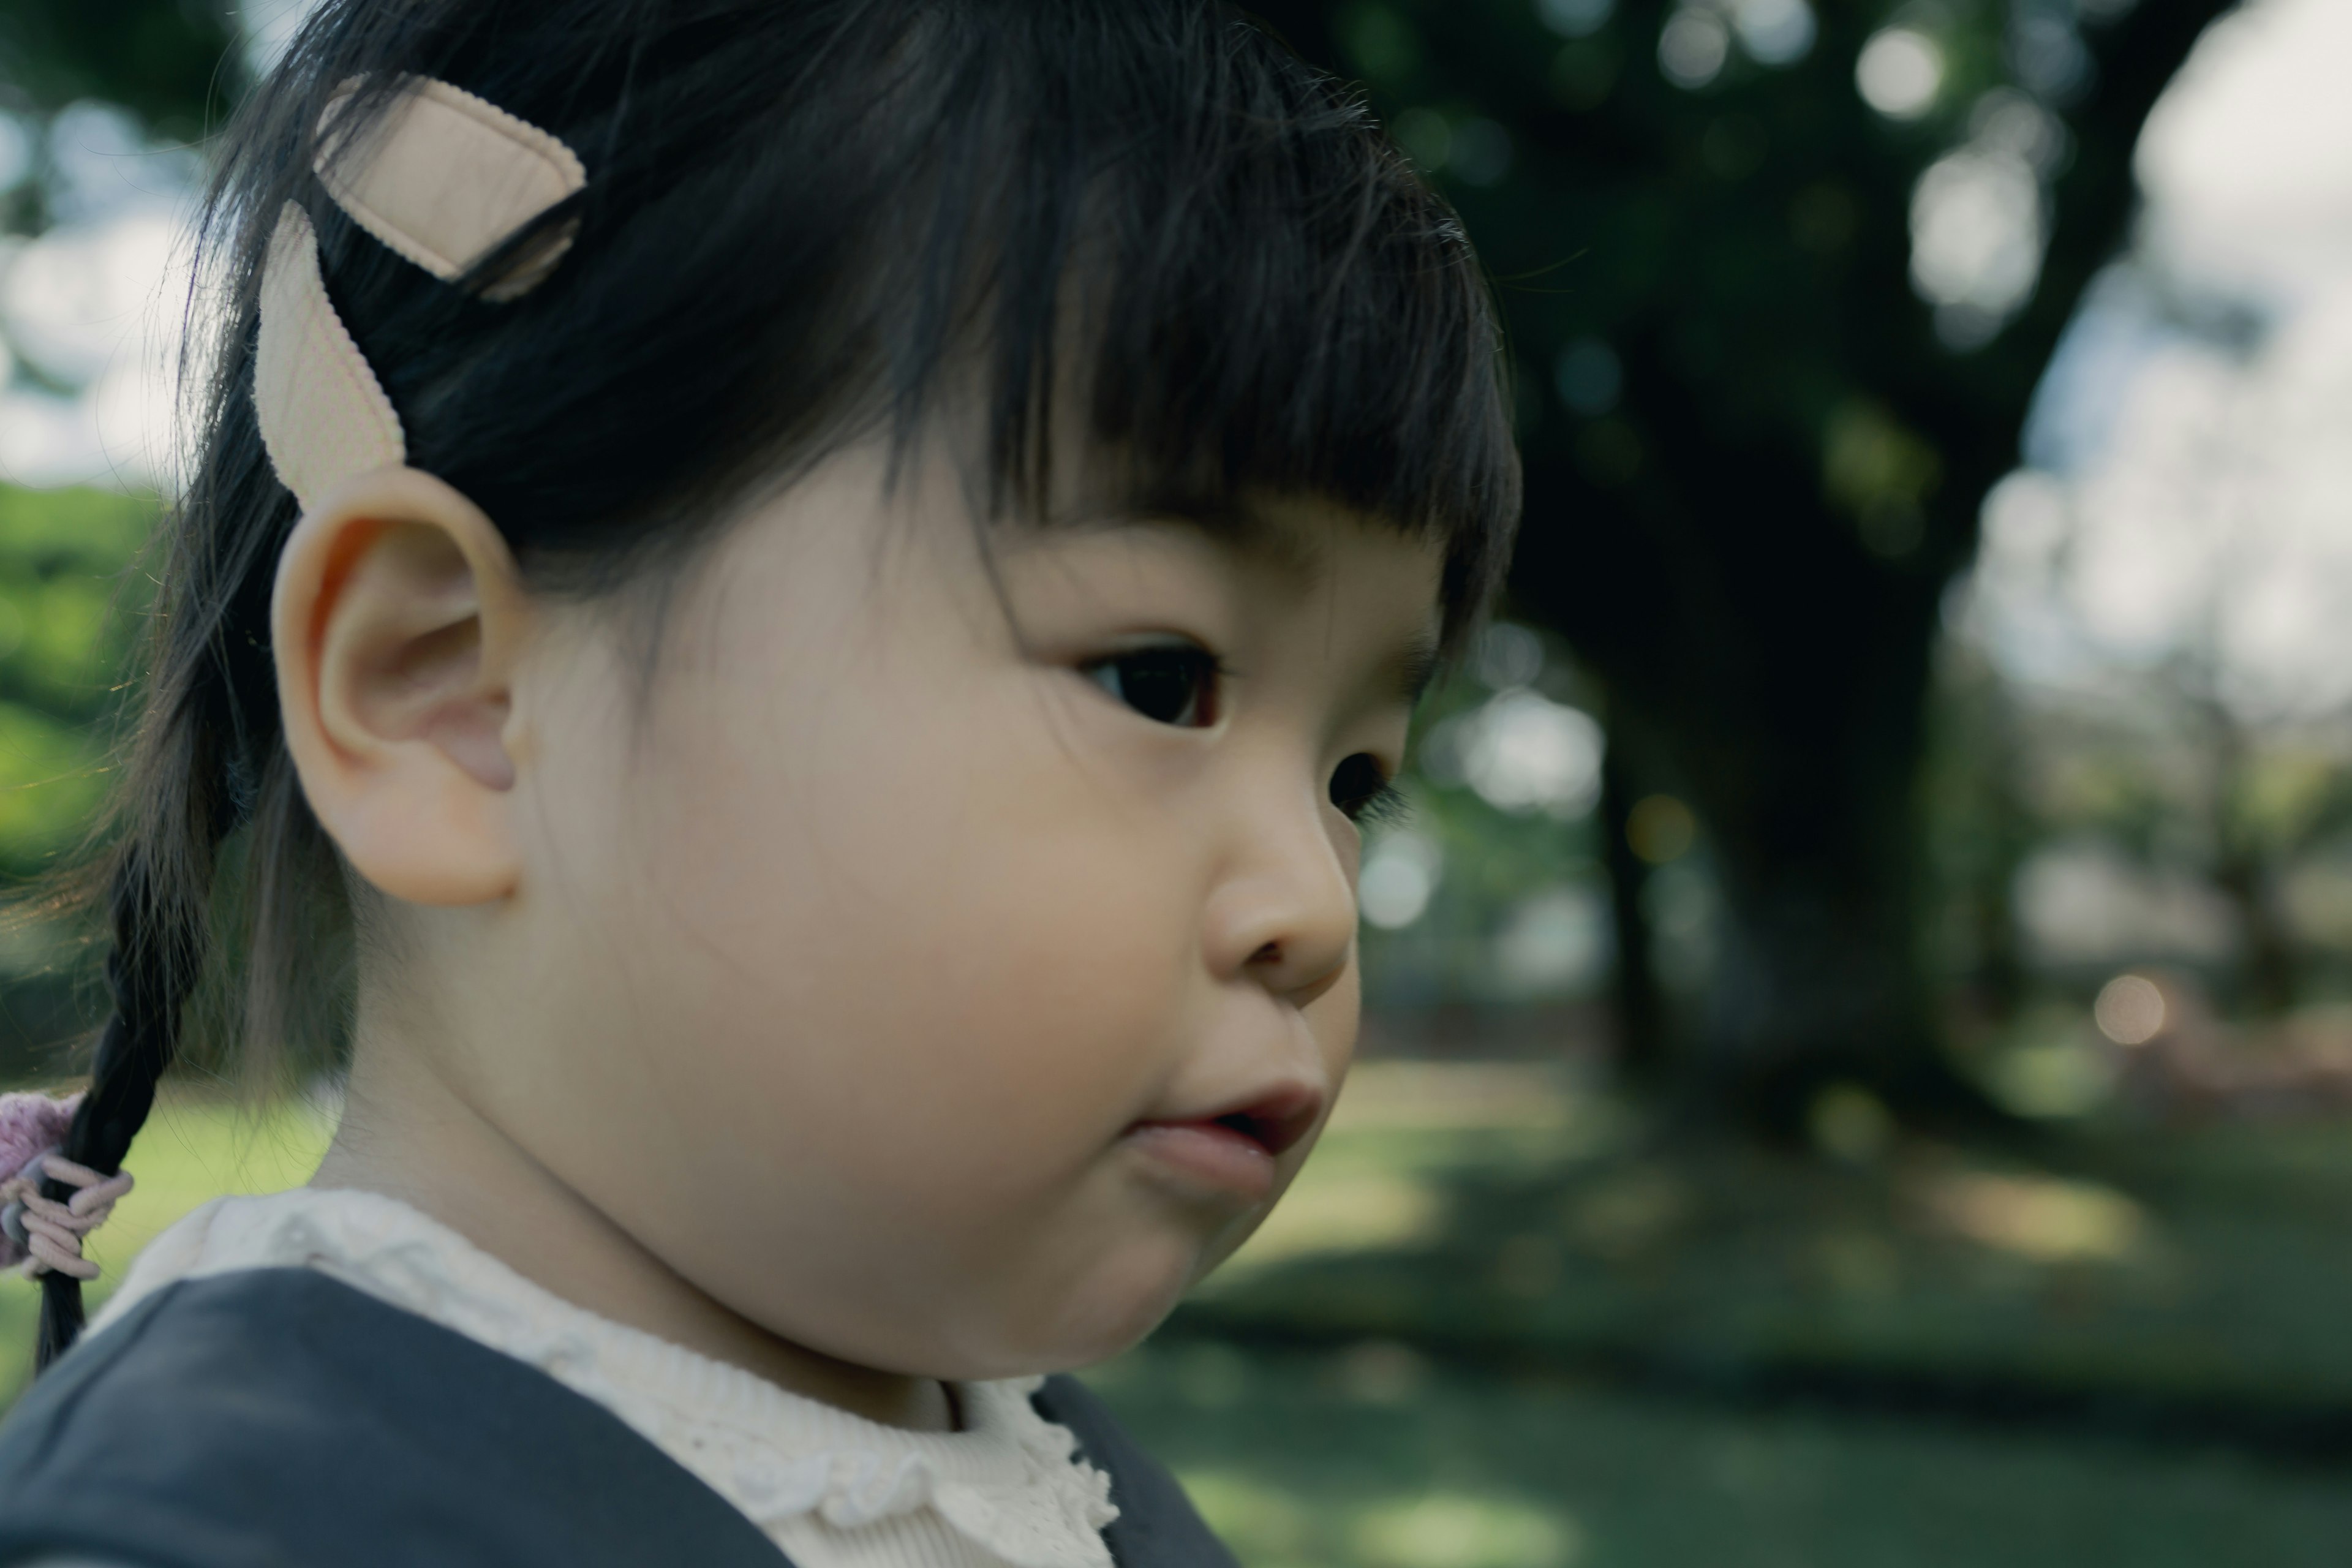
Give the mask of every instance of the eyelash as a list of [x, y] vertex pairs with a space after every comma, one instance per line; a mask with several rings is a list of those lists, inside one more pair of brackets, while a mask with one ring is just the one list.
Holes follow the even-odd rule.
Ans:
[[[1080, 670], [1109, 695], [1141, 716], [1159, 723], [1185, 728], [1208, 728], [1217, 722], [1219, 696], [1229, 671], [1216, 656], [1197, 645], [1171, 643], [1143, 647], [1087, 663]], [[1377, 760], [1365, 752], [1346, 758], [1334, 772], [1328, 785], [1328, 798], [1352, 821], [1363, 826], [1391, 821], [1404, 814], [1408, 802]], [[1150, 691], [1150, 682], [1179, 671], [1190, 676], [1192, 683], [1181, 707], [1169, 713], [1165, 701], [1151, 701], [1173, 693]]]
[[[1344, 760], [1334, 772], [1328, 787], [1329, 798], [1350, 820], [1361, 826], [1391, 822], [1404, 815], [1409, 802], [1377, 760], [1367, 753], [1358, 753]], [[1364, 787], [1361, 778], [1349, 776], [1359, 769], [1372, 775], [1370, 787]]]

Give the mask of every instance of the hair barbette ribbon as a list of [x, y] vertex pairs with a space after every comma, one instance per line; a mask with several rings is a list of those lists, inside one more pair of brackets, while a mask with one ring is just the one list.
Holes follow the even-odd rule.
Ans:
[[[327, 194], [353, 221], [392, 250], [445, 281], [457, 281], [539, 215], [585, 187], [582, 161], [559, 139], [445, 81], [413, 76], [402, 79], [395, 99], [360, 145], [346, 145], [341, 124], [362, 86], [357, 79], [343, 84], [321, 112], [312, 166]], [[327, 295], [314, 230], [302, 206], [289, 201], [280, 211], [263, 269], [253, 395], [261, 435], [274, 469], [306, 512], [332, 487], [356, 475], [406, 463], [406, 447], [399, 416]], [[517, 299], [544, 280], [571, 246], [566, 231], [479, 291], [493, 303]]]

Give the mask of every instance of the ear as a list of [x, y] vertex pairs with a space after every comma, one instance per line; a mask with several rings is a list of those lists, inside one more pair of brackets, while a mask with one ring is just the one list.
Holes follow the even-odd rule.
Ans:
[[508, 735], [513, 669], [531, 614], [510, 550], [486, 515], [450, 486], [419, 470], [390, 467], [353, 478], [327, 493], [298, 523], [280, 556], [270, 618], [284, 733], [304, 792], [318, 819], [361, 876], [390, 896], [421, 905], [472, 905], [513, 892], [521, 867], [508, 808], [517, 774]]

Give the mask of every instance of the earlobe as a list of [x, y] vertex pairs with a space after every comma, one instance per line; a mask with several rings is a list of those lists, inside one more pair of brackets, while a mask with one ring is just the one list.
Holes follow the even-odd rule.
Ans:
[[516, 773], [509, 735], [516, 665], [531, 614], [509, 549], [481, 510], [445, 482], [412, 468], [385, 468], [350, 479], [328, 493], [300, 520], [281, 553], [270, 620], [285, 736], [305, 794], [318, 819], [357, 872], [389, 896], [424, 905], [469, 905], [492, 901], [515, 890], [520, 867], [509, 811]]

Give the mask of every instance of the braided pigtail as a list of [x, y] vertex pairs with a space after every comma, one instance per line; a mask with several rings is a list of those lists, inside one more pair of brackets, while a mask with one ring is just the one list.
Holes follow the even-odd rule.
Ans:
[[[63, 1160], [101, 1178], [114, 1178], [152, 1108], [161, 1077], [181, 1053], [183, 1026], [210, 947], [209, 910], [219, 845], [242, 816], [251, 794], [236, 784], [251, 771], [240, 752], [238, 714], [257, 692], [240, 701], [236, 687], [261, 679], [254, 648], [244, 661], [224, 658], [223, 611], [240, 595], [224, 595], [213, 614], [189, 613], [219, 580], [220, 558], [189, 560], [185, 539], [166, 538], [166, 551], [190, 567], [171, 579], [157, 616], [146, 709], [125, 761], [126, 793], [118, 805], [115, 844], [100, 882], [104, 926], [111, 945], [104, 972], [110, 1010], [95, 1046], [89, 1084], [56, 1151]], [[71, 1346], [83, 1326], [82, 1276], [54, 1267], [39, 1275], [43, 1292], [35, 1363], [44, 1368]], [[53, 1173], [40, 1184], [42, 1197], [69, 1205], [76, 1189]]]
[[[113, 1009], [97, 1045], [89, 1088], [76, 1112], [60, 1151], [66, 1158], [108, 1177], [119, 1173], [131, 1141], [151, 1112], [159, 1079], [174, 1055], [179, 1015], [194, 982], [184, 928], [173, 932], [167, 919], [159, 921], [154, 885], [146, 858], [133, 848], [122, 854], [108, 893], [114, 947], [106, 969]], [[73, 1343], [84, 1322], [80, 1279], [58, 1269], [41, 1275], [42, 1295], [36, 1364], [46, 1367]], [[69, 1202], [76, 1189], [52, 1176], [44, 1183], [43, 1195], [58, 1202]]]

